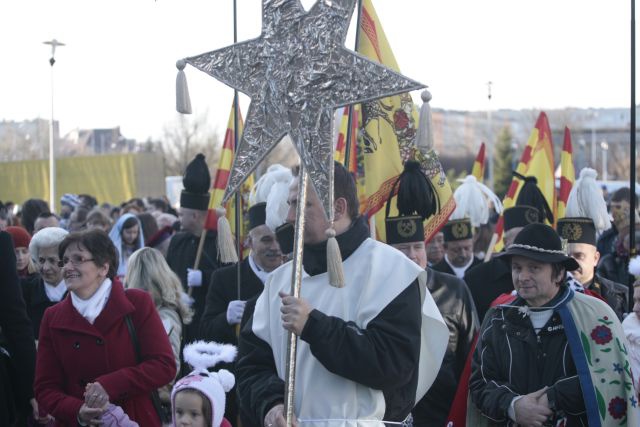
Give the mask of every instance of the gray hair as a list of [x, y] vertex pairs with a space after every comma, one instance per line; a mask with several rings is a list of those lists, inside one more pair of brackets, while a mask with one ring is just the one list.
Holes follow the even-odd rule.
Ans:
[[32, 259], [38, 260], [40, 248], [58, 247], [63, 240], [68, 235], [68, 231], [58, 227], [47, 227], [40, 230], [32, 236], [29, 246], [29, 251]]

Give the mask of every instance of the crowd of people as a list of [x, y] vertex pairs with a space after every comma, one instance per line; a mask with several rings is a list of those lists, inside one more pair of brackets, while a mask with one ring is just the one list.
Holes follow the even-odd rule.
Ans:
[[[481, 209], [459, 201], [480, 190], [470, 178], [454, 193], [459, 206], [444, 227], [425, 241], [423, 221], [437, 209], [429, 200], [428, 177], [410, 160], [399, 178], [398, 200], [414, 200], [386, 213], [386, 244], [371, 238], [370, 222], [360, 214], [354, 178], [340, 165], [335, 163], [334, 220], [330, 224], [313, 186], [307, 192], [301, 297], [291, 296], [293, 232], [298, 193], [298, 171], [272, 165], [253, 190], [243, 245], [249, 253], [236, 264], [224, 264], [218, 258], [218, 231], [205, 227], [209, 208], [210, 174], [201, 154], [188, 165], [178, 212], [164, 198], [130, 200], [114, 207], [89, 195], [64, 194], [56, 215], [44, 200], [30, 199], [18, 206], [8, 202], [0, 206], [0, 425], [210, 426], [284, 427], [288, 332], [299, 337], [294, 404], [295, 424], [331, 425], [397, 424], [419, 426], [509, 425], [544, 426], [638, 425], [640, 354], [640, 260], [632, 257], [638, 250], [629, 246], [630, 222], [640, 223], [640, 216], [629, 207], [633, 192], [624, 187], [607, 202], [595, 191], [568, 207], [566, 218], [551, 218], [533, 178], [526, 177], [515, 206], [503, 210], [489, 195]], [[328, 242], [334, 230], [345, 286], [329, 282]], [[488, 244], [498, 217], [502, 217], [504, 248], [496, 253]], [[596, 177], [586, 170], [573, 188], [592, 192]], [[224, 364], [218, 372], [211, 370], [216, 361]], [[203, 356], [216, 360], [203, 364]]]

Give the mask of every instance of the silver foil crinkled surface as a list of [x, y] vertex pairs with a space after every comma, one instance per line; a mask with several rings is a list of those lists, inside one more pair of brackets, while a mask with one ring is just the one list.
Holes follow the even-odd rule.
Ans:
[[265, 157], [286, 134], [290, 135], [329, 219], [333, 220], [333, 151], [332, 134], [334, 109], [344, 105], [368, 101], [418, 89], [425, 86], [345, 48], [344, 44], [356, 0], [318, 0], [307, 13], [298, 0], [263, 0], [262, 11], [263, 22], [261, 37], [185, 59], [193, 66], [249, 96], [251, 100], [242, 137], [239, 143], [224, 199], [225, 203]]

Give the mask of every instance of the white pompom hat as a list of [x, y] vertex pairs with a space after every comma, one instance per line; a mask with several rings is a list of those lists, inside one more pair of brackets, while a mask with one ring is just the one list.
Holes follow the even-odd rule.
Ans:
[[[235, 378], [233, 374], [223, 368], [217, 372], [209, 372], [208, 368], [212, 367], [221, 362], [231, 363], [236, 358], [237, 350], [235, 346], [227, 344], [220, 344], [213, 342], [197, 341], [186, 346], [183, 352], [184, 358], [194, 369], [190, 374], [177, 381], [172, 390], [171, 396], [172, 408], [175, 408], [175, 397], [178, 392], [190, 389], [199, 391], [208, 399], [211, 405], [212, 412], [211, 427], [218, 427], [222, 425], [226, 402], [226, 393], [230, 391], [235, 384]], [[175, 425], [175, 410], [172, 409], [173, 425]]]

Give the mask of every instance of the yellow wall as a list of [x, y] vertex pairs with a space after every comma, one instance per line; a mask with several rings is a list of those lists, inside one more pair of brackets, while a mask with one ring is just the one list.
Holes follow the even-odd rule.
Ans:
[[[127, 154], [66, 158], [56, 159], [56, 212], [60, 208], [59, 201], [62, 194], [67, 193], [81, 194], [86, 193], [95, 196], [100, 204], [104, 202], [118, 204], [133, 197], [159, 196], [164, 194], [164, 165], [161, 157], [152, 153]], [[6, 163], [0, 163], [0, 200], [5, 201], [9, 200], [19, 204], [30, 198], [38, 198], [49, 201], [49, 160], [38, 160]]]

